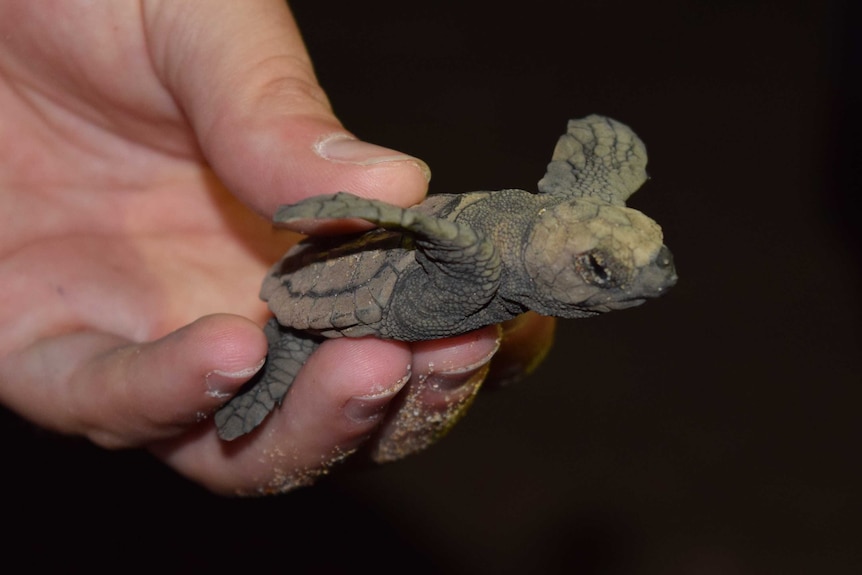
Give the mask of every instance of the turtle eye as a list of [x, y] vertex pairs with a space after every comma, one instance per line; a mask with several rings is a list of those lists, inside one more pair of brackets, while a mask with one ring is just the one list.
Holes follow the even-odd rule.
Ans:
[[615, 279], [610, 268], [606, 263], [602, 254], [598, 252], [588, 252], [575, 257], [575, 269], [587, 283], [602, 287], [610, 287], [615, 283]]

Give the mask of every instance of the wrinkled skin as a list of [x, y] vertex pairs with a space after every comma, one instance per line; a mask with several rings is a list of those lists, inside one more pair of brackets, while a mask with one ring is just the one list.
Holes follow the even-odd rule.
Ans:
[[[405, 206], [419, 202], [427, 191], [427, 168], [415, 158], [355, 140], [338, 122], [317, 82], [290, 13], [281, 0], [92, 3], [68, 0], [53, 2], [0, 2], [0, 209], [5, 218], [0, 230], [0, 402], [34, 423], [62, 433], [82, 435], [107, 448], [143, 447], [190, 479], [218, 493], [269, 493], [305, 485], [355, 449], [368, 445], [401, 458], [428, 442], [410, 443], [417, 436], [437, 437], [440, 430], [410, 429], [391, 405], [396, 397], [412, 397], [411, 409], [448, 414], [474, 394], [499, 343], [493, 327], [456, 338], [412, 345], [368, 339], [327, 341], [304, 367], [286, 404], [258, 435], [225, 446], [208, 417], [259, 368], [267, 348], [261, 327], [268, 313], [256, 296], [261, 276], [297, 238], [286, 232], [274, 233], [269, 221], [277, 205], [339, 189]], [[550, 320], [526, 317], [514, 329], [515, 364], [495, 364], [499, 378], [515, 377], [542, 355], [551, 337]]]

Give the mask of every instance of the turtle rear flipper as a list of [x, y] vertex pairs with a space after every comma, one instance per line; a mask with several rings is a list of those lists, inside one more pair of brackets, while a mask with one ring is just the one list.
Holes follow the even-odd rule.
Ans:
[[540, 193], [576, 197], [592, 197], [614, 205], [624, 205], [626, 200], [647, 180], [646, 166], [647, 158], [645, 145], [629, 127], [613, 119], [597, 115], [592, 115], [585, 118], [569, 121], [567, 132], [559, 138], [545, 176], [537, 183]]
[[317, 337], [280, 326], [275, 319], [271, 319], [264, 328], [269, 344], [266, 362], [259, 372], [229, 401], [216, 412], [215, 421], [219, 436], [225, 440], [232, 440], [250, 432], [259, 425], [274, 408], [282, 403], [284, 397], [292, 385], [300, 369], [320, 343]]

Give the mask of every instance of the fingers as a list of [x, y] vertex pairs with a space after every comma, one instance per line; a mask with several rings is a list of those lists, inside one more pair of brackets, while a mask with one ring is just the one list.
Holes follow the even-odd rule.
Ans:
[[376, 443], [371, 450], [371, 458], [380, 463], [397, 460], [422, 450], [439, 440], [464, 416], [481, 386], [498, 387], [518, 382], [534, 371], [547, 355], [553, 342], [555, 319], [528, 312], [498, 326], [493, 326], [457, 337], [414, 344], [413, 376], [409, 384], [392, 407]]
[[[270, 216], [277, 206], [314, 195], [344, 191], [408, 206], [420, 201], [426, 192], [430, 172], [422, 161], [401, 153], [357, 140], [341, 126], [316, 78], [307, 53], [286, 4], [280, 0], [251, 0], [241, 3], [188, 2], [146, 4], [145, 16], [158, 73], [186, 111], [208, 161], [227, 187], [259, 212]], [[177, 34], [176, 30], [194, 30], [194, 34]]]
[[411, 353], [407, 343], [383, 341], [371, 338], [355, 339], [326, 340], [302, 367], [282, 406], [274, 411], [254, 432], [230, 442], [219, 440], [213, 427], [204, 429], [197, 435], [165, 442], [152, 448], [155, 453], [188, 477], [219, 493], [251, 495], [283, 492], [311, 483], [353, 452], [374, 433], [392, 401], [410, 378]]
[[4, 401], [30, 419], [61, 432], [85, 435], [100, 445], [113, 448], [145, 445], [184, 475], [218, 493], [256, 494], [281, 492], [309, 484], [370, 439], [371, 458], [379, 462], [392, 461], [424, 449], [442, 437], [466, 411], [488, 371], [488, 362], [500, 344], [498, 328], [491, 327], [451, 339], [409, 344], [367, 338], [327, 340], [307, 362], [281, 408], [277, 409], [256, 432], [230, 443], [219, 440], [210, 415], [260, 367], [266, 350], [265, 337], [254, 323], [236, 316], [207, 316], [153, 343], [135, 344], [104, 334], [76, 334], [52, 338], [2, 362], [1, 376], [16, 373], [14, 388], [4, 388]]
[[311, 484], [368, 442], [370, 458], [379, 463], [391, 462], [423, 450], [443, 437], [467, 411], [489, 371], [491, 358], [503, 346], [527, 348], [510, 363], [499, 357], [511, 381], [518, 368], [534, 368], [546, 351], [554, 322], [532, 313], [509, 325], [510, 342], [502, 338], [504, 332], [496, 325], [453, 338], [407, 344], [370, 338], [329, 340], [324, 342], [305, 364], [285, 400], [255, 432], [229, 443], [219, 440], [209, 420], [195, 433], [166, 441], [152, 447], [153, 452], [188, 477], [218, 493], [252, 495], [280, 493]]
[[230, 442], [221, 441], [208, 421], [197, 433], [164, 442], [152, 447], [153, 452], [186, 476], [218, 493], [249, 495], [281, 493], [312, 483], [368, 442], [372, 458], [379, 462], [392, 461], [423, 449], [444, 435], [465, 411], [478, 390], [490, 359], [498, 345], [498, 330], [492, 327], [451, 339], [413, 345], [370, 338], [329, 340], [324, 342], [303, 367], [281, 407], [276, 409], [256, 431]]
[[220, 441], [208, 421], [195, 434], [163, 442], [153, 447], [154, 453], [185, 475], [219, 493], [249, 495], [280, 493], [312, 483], [369, 441], [372, 458], [379, 462], [392, 461], [428, 447], [445, 434], [466, 410], [479, 388], [491, 357], [498, 346], [498, 329], [491, 327], [455, 338], [416, 344], [411, 348], [408, 344], [371, 338], [327, 340], [322, 344], [303, 367], [281, 407], [276, 409], [253, 433], [230, 442]]
[[[46, 339], [4, 361], [2, 367], [3, 381], [15, 381], [15, 386], [4, 386], [5, 400], [25, 416], [45, 426], [64, 433], [83, 434], [101, 446], [113, 448], [136, 446], [180, 433], [208, 415], [260, 367], [266, 352], [265, 336], [253, 322], [237, 316], [218, 315], [203, 318], [159, 340], [149, 343], [135, 344], [112, 335], [90, 332], [72, 334]], [[14, 379], [4, 376], [14, 372]]]
[[487, 375], [491, 358], [498, 350], [500, 343], [500, 332], [498, 326], [492, 326], [448, 339], [418, 342], [413, 345], [413, 375], [408, 386], [390, 409], [391, 415], [387, 419], [370, 454], [373, 460], [379, 463], [395, 461], [427, 448], [445, 435], [467, 411]]

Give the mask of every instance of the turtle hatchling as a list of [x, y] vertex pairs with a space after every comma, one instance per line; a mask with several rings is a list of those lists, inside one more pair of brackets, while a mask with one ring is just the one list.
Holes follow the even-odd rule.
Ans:
[[347, 236], [308, 237], [290, 249], [265, 277], [260, 294], [275, 316], [264, 328], [270, 345], [264, 368], [215, 414], [219, 437], [229, 441], [252, 431], [283, 400], [301, 366], [324, 338], [374, 336], [386, 339], [414, 341], [453, 336], [510, 319], [526, 311], [563, 318], [583, 318], [634, 306], [664, 293], [678, 280], [670, 251], [663, 243], [661, 227], [643, 213], [625, 206], [625, 201], [647, 180], [645, 146], [630, 128], [612, 119], [593, 115], [568, 122], [567, 131], [559, 140], [537, 193], [516, 189], [432, 195], [416, 206], [404, 208], [343, 193], [313, 197], [278, 209], [274, 217], [275, 224], [307, 220], [358, 218], [378, 226], [371, 231]]

